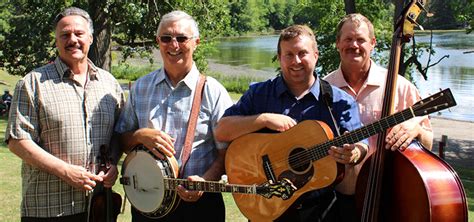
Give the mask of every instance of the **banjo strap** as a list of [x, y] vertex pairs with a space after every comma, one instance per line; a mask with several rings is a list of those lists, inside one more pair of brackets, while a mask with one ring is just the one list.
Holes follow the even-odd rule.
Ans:
[[191, 112], [189, 118], [188, 126], [184, 143], [184, 145], [181, 157], [181, 162], [182, 162], [179, 175], [183, 175], [184, 169], [189, 157], [194, 139], [195, 130], [197, 122], [198, 114], [200, 110], [200, 107], [202, 99], [202, 94], [206, 79], [205, 75], [200, 74], [198, 82], [195, 91], [192, 105]]

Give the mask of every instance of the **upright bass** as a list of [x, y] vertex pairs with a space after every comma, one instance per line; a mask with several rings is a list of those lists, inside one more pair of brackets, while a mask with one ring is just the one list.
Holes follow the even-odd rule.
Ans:
[[[391, 152], [384, 149], [386, 132], [382, 132], [378, 136], [377, 150], [364, 164], [359, 175], [356, 187], [356, 197], [357, 207], [361, 221], [417, 221], [467, 221], [468, 215], [467, 211], [466, 196], [460, 179], [451, 166], [428, 150], [422, 147], [410, 146], [404, 151]], [[425, 0], [412, 0], [404, 9], [401, 15], [396, 21], [395, 30], [392, 41], [389, 66], [382, 111], [382, 118], [390, 115], [393, 110], [393, 102], [399, 66], [399, 61], [402, 44], [410, 41], [414, 34], [414, 28], [418, 15], [424, 10]]]

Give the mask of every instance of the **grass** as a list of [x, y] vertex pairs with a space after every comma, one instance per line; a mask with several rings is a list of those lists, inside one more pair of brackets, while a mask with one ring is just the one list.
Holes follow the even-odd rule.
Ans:
[[4, 90], [10, 90], [10, 93], [13, 94], [13, 91], [17, 81], [21, 78], [20, 76], [16, 76], [10, 75], [5, 71], [1, 69], [0, 70], [0, 93], [3, 94]]

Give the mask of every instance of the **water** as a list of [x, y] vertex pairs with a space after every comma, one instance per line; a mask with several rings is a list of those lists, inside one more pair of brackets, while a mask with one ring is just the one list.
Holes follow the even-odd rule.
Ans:
[[[457, 102], [457, 106], [433, 115], [438, 115], [447, 118], [468, 121], [474, 121], [474, 96], [474, 57], [474, 53], [465, 53], [463, 52], [474, 51], [474, 34], [466, 34], [461, 32], [436, 34], [433, 37], [433, 45], [436, 55], [431, 57], [431, 63], [436, 62], [445, 55], [449, 55], [449, 58], [445, 58], [435, 66], [429, 68], [428, 75], [428, 80], [424, 80], [422, 76], [417, 71], [412, 74], [414, 82], [418, 87], [423, 98], [435, 93], [441, 89], [450, 88]], [[257, 70], [263, 70], [268, 73], [269, 77], [274, 76], [276, 67], [278, 67], [278, 62], [272, 62], [272, 58], [276, 55], [276, 47], [278, 40], [278, 36], [261, 36], [261, 37], [226, 39], [217, 45], [219, 51], [210, 58], [218, 63], [239, 66], [244, 65]], [[431, 36], [427, 35], [416, 36], [416, 42], [429, 42]], [[424, 67], [428, 58], [425, 54], [419, 60]]]

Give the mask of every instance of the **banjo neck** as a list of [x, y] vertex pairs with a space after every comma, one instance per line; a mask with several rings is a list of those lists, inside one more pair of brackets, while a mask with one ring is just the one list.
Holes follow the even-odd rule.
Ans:
[[226, 192], [230, 193], [253, 194], [258, 194], [259, 192], [263, 192], [263, 189], [256, 185], [238, 185], [228, 184], [224, 182], [210, 181], [190, 181], [185, 179], [165, 178], [164, 183], [165, 189], [170, 190], [176, 190], [179, 185], [184, 187], [189, 190], [198, 191], [210, 192], [217, 193]]
[[164, 188], [167, 190], [176, 190], [179, 185], [184, 187], [189, 190], [209, 192], [218, 193], [226, 192], [230, 193], [251, 194], [258, 194], [263, 196], [267, 198], [274, 196], [281, 198], [285, 200], [291, 197], [296, 188], [289, 179], [285, 179], [275, 182], [265, 182], [264, 184], [256, 185], [241, 185], [229, 184], [225, 182], [209, 181], [190, 181], [185, 179], [169, 178], [164, 178]]

